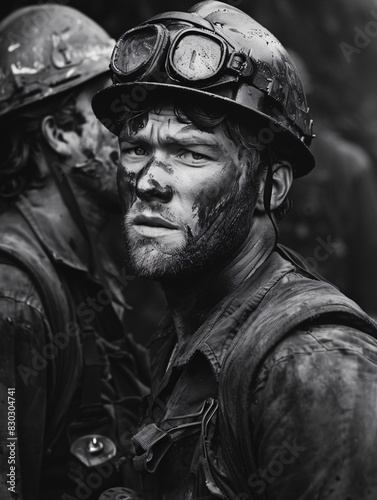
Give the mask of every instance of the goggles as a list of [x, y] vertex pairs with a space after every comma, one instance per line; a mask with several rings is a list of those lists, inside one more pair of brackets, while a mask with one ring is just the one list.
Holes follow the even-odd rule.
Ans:
[[208, 86], [214, 82], [219, 83], [230, 81], [238, 81], [239, 77], [247, 77], [252, 74], [253, 66], [251, 59], [247, 54], [235, 50], [231, 43], [214, 32], [195, 27], [182, 28], [178, 31], [168, 30], [163, 24], [148, 24], [126, 31], [118, 41], [114, 49], [110, 65], [115, 83], [123, 83], [133, 81], [146, 81], [157, 71], [164, 71], [171, 80], [200, 87]]

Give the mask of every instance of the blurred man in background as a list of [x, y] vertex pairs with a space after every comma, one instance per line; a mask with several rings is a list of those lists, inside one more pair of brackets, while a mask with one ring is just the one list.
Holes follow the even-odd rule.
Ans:
[[110, 214], [119, 210], [115, 176], [118, 158], [117, 143], [93, 115], [90, 102], [93, 94], [108, 83], [108, 63], [113, 44], [108, 34], [89, 18], [72, 8], [56, 5], [39, 5], [17, 10], [0, 23], [0, 125], [2, 145], [0, 156], [0, 289], [1, 473], [1, 499], [18, 498], [25, 500], [81, 498], [98, 498], [100, 491], [120, 480], [120, 475], [129, 469], [129, 431], [136, 424], [141, 399], [147, 392], [148, 375], [143, 353], [125, 331], [124, 317], [127, 306], [122, 292], [127, 285], [127, 274], [115, 268], [101, 246], [101, 234]]

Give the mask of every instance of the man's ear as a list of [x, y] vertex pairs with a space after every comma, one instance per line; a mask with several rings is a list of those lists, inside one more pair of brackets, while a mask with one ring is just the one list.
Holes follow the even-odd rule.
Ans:
[[71, 146], [70, 141], [67, 140], [67, 135], [65, 131], [58, 127], [52, 115], [45, 117], [42, 122], [41, 128], [42, 134], [46, 142], [52, 150], [60, 156], [67, 157], [71, 157]]
[[[287, 196], [291, 186], [293, 178], [292, 165], [288, 162], [283, 161], [275, 163], [272, 167], [272, 188], [270, 204], [270, 208], [271, 212], [280, 206]], [[265, 212], [264, 201], [264, 193], [267, 171], [267, 169], [265, 169], [259, 180], [259, 185], [256, 209]]]

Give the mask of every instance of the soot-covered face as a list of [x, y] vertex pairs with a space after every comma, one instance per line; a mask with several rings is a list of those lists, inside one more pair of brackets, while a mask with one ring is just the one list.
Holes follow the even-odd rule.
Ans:
[[183, 123], [177, 118], [172, 106], [167, 105], [156, 111], [150, 111], [141, 118], [135, 119], [125, 126], [120, 136], [120, 164], [118, 172], [118, 184], [124, 216], [124, 234], [128, 261], [135, 273], [152, 279], [169, 280], [206, 271], [231, 259], [240, 247], [251, 229], [253, 212], [258, 188], [254, 180], [255, 176], [254, 160], [248, 152], [234, 143], [219, 126], [210, 132], [201, 130], [191, 123]]

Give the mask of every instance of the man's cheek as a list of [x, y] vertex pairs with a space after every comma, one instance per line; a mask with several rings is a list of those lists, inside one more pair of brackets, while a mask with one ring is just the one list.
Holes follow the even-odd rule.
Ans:
[[230, 199], [236, 195], [240, 188], [240, 173], [232, 161], [223, 164], [219, 163], [217, 173], [202, 182], [201, 189], [195, 199], [194, 206], [198, 216], [200, 225], [211, 225], [228, 203]]
[[200, 227], [204, 228], [211, 224], [219, 215], [225, 203], [227, 196], [222, 185], [215, 185], [207, 189], [202, 189], [196, 198], [192, 208]]

